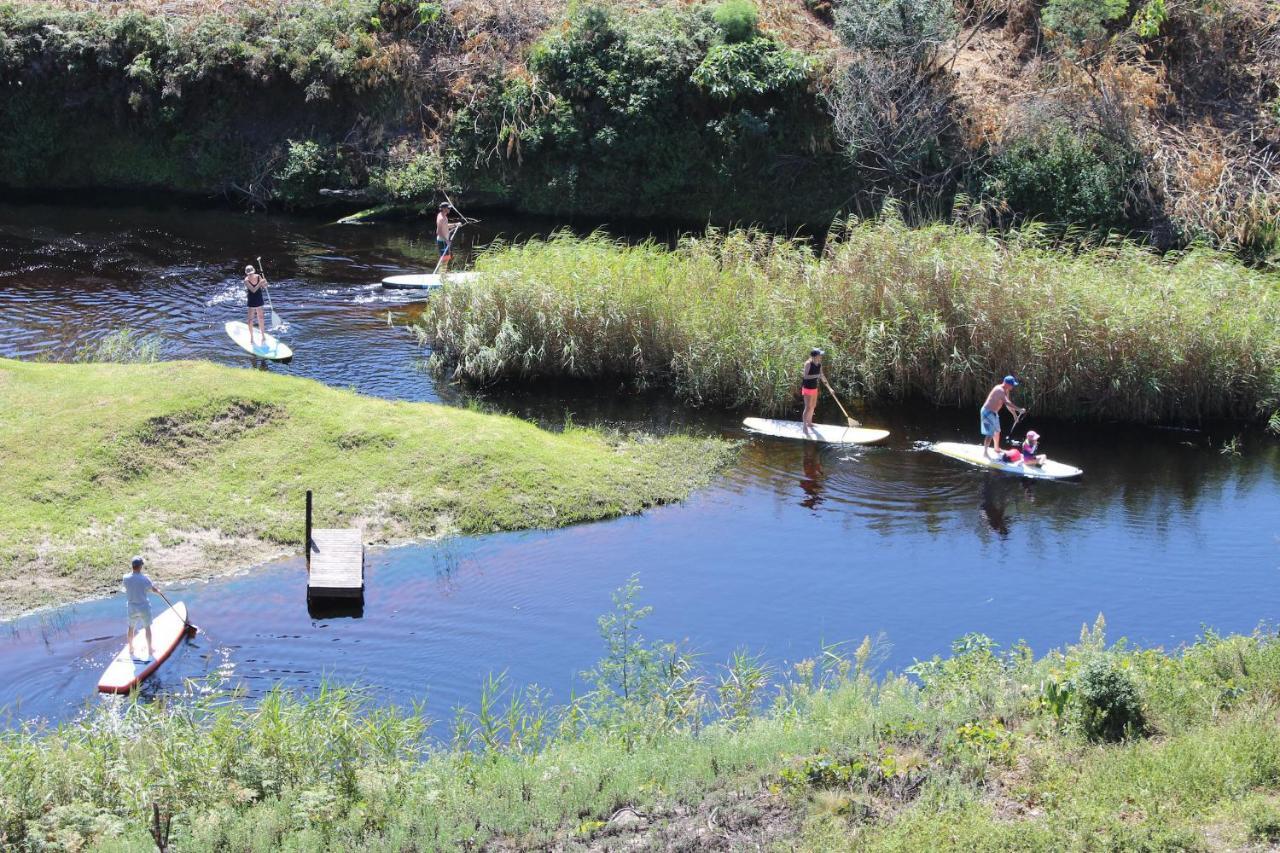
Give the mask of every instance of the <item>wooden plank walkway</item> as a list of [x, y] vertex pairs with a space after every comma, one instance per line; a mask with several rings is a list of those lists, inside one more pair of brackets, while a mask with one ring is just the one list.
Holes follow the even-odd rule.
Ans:
[[362, 598], [364, 583], [364, 552], [360, 531], [356, 529], [315, 529], [311, 531], [310, 556], [310, 571], [308, 577], [308, 598]]

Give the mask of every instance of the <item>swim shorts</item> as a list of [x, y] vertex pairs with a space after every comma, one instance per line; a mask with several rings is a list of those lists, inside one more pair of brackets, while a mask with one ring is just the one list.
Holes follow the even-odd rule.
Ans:
[[138, 629], [145, 629], [151, 626], [152, 618], [152, 614], [149, 606], [147, 607], [130, 607], [128, 613], [128, 626]]
[[440, 256], [444, 256], [448, 250], [448, 241], [437, 237], [436, 242], [438, 250]]
[[818, 388], [803, 388], [802, 386], [801, 392], [803, 396], [818, 396]]
[[1000, 426], [999, 413], [990, 411], [983, 408], [980, 411], [980, 424], [981, 434], [985, 437], [989, 437], [1000, 431]]

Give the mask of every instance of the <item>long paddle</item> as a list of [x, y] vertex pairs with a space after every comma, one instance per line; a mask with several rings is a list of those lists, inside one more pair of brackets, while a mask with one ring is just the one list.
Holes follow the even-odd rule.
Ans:
[[[183, 620], [186, 627], [186, 632], [189, 636], [193, 636], [200, 630], [184, 616]], [[171, 609], [175, 609], [173, 604], [169, 601], [165, 595], [156, 588], [156, 592], [165, 602]]]
[[1023, 407], [1015, 417], [1015, 421], [1011, 426], [1008, 433], [1008, 437], [1012, 440], [1012, 435], [1014, 431], [1027, 412], [1027, 408]]
[[[268, 285], [264, 290], [270, 313], [271, 322], [270, 329], [272, 332], [282, 329], [286, 325], [282, 319], [275, 311], [271, 299]], [[264, 277], [261, 257], [257, 257], [258, 267], [258, 273]]]
[[828, 381], [824, 378], [823, 383], [836, 401], [840, 409], [845, 416], [849, 427], [853, 428], [857, 428], [862, 426], [860, 422], [850, 416], [837, 395], [835, 393]]

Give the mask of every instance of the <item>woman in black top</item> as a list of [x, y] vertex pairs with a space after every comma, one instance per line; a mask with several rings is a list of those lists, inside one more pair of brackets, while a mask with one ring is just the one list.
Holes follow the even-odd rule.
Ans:
[[814, 347], [811, 351], [810, 358], [803, 364], [801, 392], [804, 402], [804, 410], [801, 423], [806, 427], [812, 427], [819, 391], [819, 381], [826, 382], [822, 369], [823, 350]]
[[255, 316], [264, 344], [266, 340], [265, 324], [263, 308], [264, 302], [264, 295], [267, 284], [265, 277], [257, 273], [251, 264], [245, 268], [246, 275], [244, 281], [247, 290], [248, 308], [247, 324], [250, 332], [250, 344], [254, 346], [253, 337], [253, 327]]

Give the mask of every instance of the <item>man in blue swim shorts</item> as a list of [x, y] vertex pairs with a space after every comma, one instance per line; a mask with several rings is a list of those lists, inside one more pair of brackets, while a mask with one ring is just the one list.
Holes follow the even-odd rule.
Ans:
[[984, 454], [990, 455], [992, 448], [998, 456], [1000, 449], [1001, 426], [999, 415], [1001, 408], [1007, 408], [1016, 418], [1026, 411], [1017, 407], [1011, 400], [1010, 393], [1019, 383], [1013, 375], [1006, 375], [1000, 384], [993, 387], [980, 410], [980, 428], [983, 439]]

